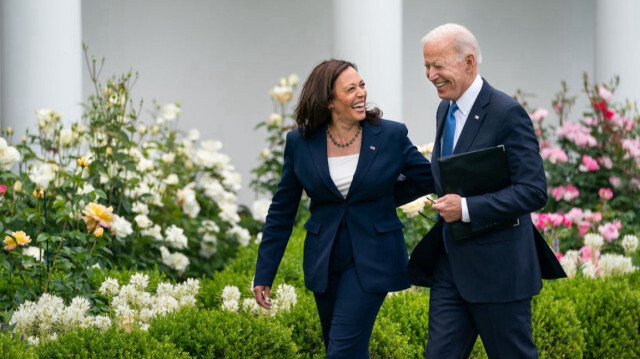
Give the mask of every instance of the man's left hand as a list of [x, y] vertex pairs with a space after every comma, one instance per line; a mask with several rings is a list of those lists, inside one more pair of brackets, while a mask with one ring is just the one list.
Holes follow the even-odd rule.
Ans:
[[438, 211], [441, 217], [447, 222], [454, 222], [459, 220], [462, 218], [462, 214], [461, 197], [456, 194], [448, 194], [444, 196], [439, 198], [435, 202], [432, 207], [434, 210]]

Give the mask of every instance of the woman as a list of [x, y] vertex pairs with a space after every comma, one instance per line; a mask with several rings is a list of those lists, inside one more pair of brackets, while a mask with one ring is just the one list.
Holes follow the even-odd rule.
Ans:
[[303, 189], [310, 198], [310, 217], [304, 226], [307, 231], [304, 247], [303, 265], [305, 284], [314, 294], [322, 328], [327, 358], [368, 358], [368, 344], [376, 316], [387, 293], [409, 288], [406, 270], [408, 258], [402, 232], [403, 225], [397, 217], [394, 189], [400, 176], [425, 192], [434, 192], [430, 164], [408, 139], [406, 127], [402, 124], [381, 119], [381, 111], [376, 108], [366, 110], [367, 90], [354, 64], [339, 59], [321, 62], [311, 73], [303, 86], [296, 111], [297, 130], [287, 133], [282, 176], [268, 213], [258, 254], [254, 284], [256, 302], [264, 308], [270, 308], [270, 290], [291, 233]]

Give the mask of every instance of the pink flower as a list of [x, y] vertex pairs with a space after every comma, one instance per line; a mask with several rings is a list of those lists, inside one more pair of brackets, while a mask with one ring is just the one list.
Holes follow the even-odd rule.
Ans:
[[582, 163], [579, 167], [579, 170], [582, 172], [595, 171], [599, 169], [599, 166], [596, 160], [591, 157], [587, 155], [583, 155], [582, 159]]
[[602, 216], [601, 212], [595, 212], [594, 214], [593, 212], [591, 219], [593, 223], [600, 223], [598, 222], [602, 221]]
[[583, 122], [585, 125], [594, 127], [598, 125], [598, 121], [596, 118], [589, 116], [588, 116], [583, 119]]
[[557, 260], [561, 260], [564, 256], [565, 255], [560, 252], [556, 252], [554, 253], [557, 259]]
[[622, 140], [622, 147], [624, 151], [625, 149], [626, 155], [625, 153], [625, 158], [634, 158], [637, 160], [635, 161], [640, 161], [640, 141], [633, 139], [626, 139]]
[[631, 131], [636, 125], [636, 124], [635, 120], [624, 117], [622, 121], [623, 122], [623, 126], [626, 131]]
[[563, 107], [562, 103], [559, 102], [553, 106], [554, 112], [558, 114], [562, 111]]
[[585, 236], [589, 231], [591, 227], [591, 224], [587, 221], [581, 221], [578, 228], [579, 232], [580, 237], [581, 236]]
[[612, 223], [606, 223], [603, 225], [598, 226], [598, 231], [603, 237], [607, 242], [611, 242], [619, 237], [619, 233], [616, 224]]
[[608, 101], [612, 98], [612, 93], [608, 89], [603, 86], [598, 86], [598, 89], [599, 95], [603, 100]]
[[535, 109], [534, 113], [530, 114], [530, 117], [533, 122], [537, 122], [536, 123], [541, 121], [548, 116], [548, 112], [546, 109], [540, 108], [536, 110]]
[[3, 196], [6, 192], [6, 186], [4, 185], [0, 185], [0, 196]]
[[613, 193], [611, 189], [609, 188], [600, 188], [598, 193], [601, 199], [606, 200], [611, 200], [613, 196]]
[[620, 186], [621, 180], [619, 177], [614, 176], [610, 176], [609, 178], [609, 182], [614, 188], [618, 188]]
[[581, 261], [586, 262], [586, 261], [590, 261], [592, 257], [592, 252], [591, 247], [587, 246], [582, 246], [579, 251], [581, 255]]
[[584, 216], [583, 212], [580, 208], [574, 207], [565, 215], [574, 223], [580, 223], [582, 220]]
[[613, 162], [611, 158], [606, 156], [604, 157], [598, 157], [597, 161], [604, 167], [607, 169], [611, 169], [613, 166]]
[[568, 157], [566, 153], [562, 148], [558, 147], [548, 147], [541, 150], [541, 157], [549, 161], [550, 163], [554, 164], [557, 162], [568, 162]]

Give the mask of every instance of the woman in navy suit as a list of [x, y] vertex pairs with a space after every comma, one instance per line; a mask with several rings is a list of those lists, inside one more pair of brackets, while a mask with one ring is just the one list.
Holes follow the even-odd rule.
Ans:
[[303, 269], [306, 287], [314, 293], [322, 328], [327, 358], [369, 358], [368, 343], [377, 314], [387, 293], [408, 288], [407, 269], [408, 256], [402, 233], [403, 226], [396, 214], [396, 183], [399, 177], [420, 188], [423, 194], [433, 192], [433, 181], [429, 163], [408, 138], [405, 125], [381, 119], [381, 111], [376, 108], [367, 109], [365, 84], [352, 63], [340, 60], [329, 60], [321, 63], [311, 73], [303, 86], [296, 111], [297, 130], [287, 133], [282, 176], [268, 213], [258, 254], [254, 284], [255, 298], [259, 305], [270, 309], [270, 289], [290, 236], [302, 191], [310, 197], [310, 217], [304, 226], [307, 232], [304, 245]]

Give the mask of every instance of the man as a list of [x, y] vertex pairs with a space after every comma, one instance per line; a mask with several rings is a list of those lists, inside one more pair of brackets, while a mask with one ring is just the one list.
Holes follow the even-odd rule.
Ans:
[[[439, 214], [440, 220], [426, 236], [412, 255], [410, 266], [418, 266], [424, 281], [418, 284], [430, 286], [429, 336], [426, 351], [426, 358], [467, 358], [479, 334], [490, 358], [537, 358], [537, 348], [532, 338], [531, 315], [532, 296], [540, 292], [543, 278], [556, 278], [566, 276], [552, 253], [533, 225], [530, 213], [545, 206], [547, 199], [546, 180], [538, 143], [530, 118], [522, 106], [506, 94], [495, 89], [479, 75], [478, 65], [481, 61], [481, 51], [475, 36], [462, 25], [446, 24], [434, 29], [422, 39], [426, 74], [442, 100], [437, 111], [437, 131], [432, 160], [432, 168], [436, 191], [439, 197], [433, 207]], [[440, 157], [488, 148], [504, 144], [509, 168], [510, 185], [496, 192], [462, 198], [456, 194], [444, 194], [438, 164]], [[465, 239], [453, 239], [449, 225], [457, 221], [469, 222], [474, 235]], [[485, 230], [514, 216], [519, 219], [519, 225], [500, 229]]]

